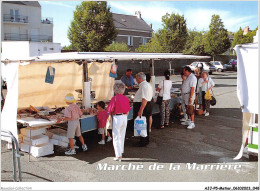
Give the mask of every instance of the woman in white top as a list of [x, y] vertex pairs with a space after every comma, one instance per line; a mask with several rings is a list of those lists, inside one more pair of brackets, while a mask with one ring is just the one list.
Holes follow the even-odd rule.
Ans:
[[210, 100], [205, 100], [205, 95], [208, 89], [211, 90], [215, 85], [215, 84], [211, 78], [207, 76], [210, 75], [206, 72], [202, 72], [202, 78], [199, 79], [198, 83], [198, 87], [201, 87], [202, 91], [202, 101], [203, 109], [205, 116], [209, 116], [210, 102]]
[[159, 91], [159, 96], [163, 97], [162, 98], [162, 104], [160, 105], [161, 123], [161, 127], [163, 130], [164, 126], [168, 127], [169, 126], [170, 112], [170, 107], [169, 109], [170, 103], [171, 95], [170, 91], [172, 87], [172, 82], [170, 79], [170, 73], [168, 70], [164, 72], [165, 80], [161, 81], [158, 86], [156, 90], [157, 91]]

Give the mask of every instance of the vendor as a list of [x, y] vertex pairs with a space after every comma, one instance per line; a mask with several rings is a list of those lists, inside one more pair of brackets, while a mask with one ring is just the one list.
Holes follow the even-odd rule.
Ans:
[[127, 68], [126, 73], [125, 75], [121, 77], [121, 81], [125, 84], [126, 88], [124, 94], [127, 95], [129, 91], [130, 92], [133, 91], [133, 87], [135, 84], [134, 79], [132, 75], [132, 69], [128, 69]]

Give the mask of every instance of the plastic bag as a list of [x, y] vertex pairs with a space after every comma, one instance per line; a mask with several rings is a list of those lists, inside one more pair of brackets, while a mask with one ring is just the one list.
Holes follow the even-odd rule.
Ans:
[[134, 136], [148, 137], [147, 136], [147, 126], [146, 117], [143, 116], [141, 117], [138, 116], [135, 120], [134, 123]]
[[205, 95], [205, 100], [212, 100], [212, 99], [209, 89], [208, 89]]

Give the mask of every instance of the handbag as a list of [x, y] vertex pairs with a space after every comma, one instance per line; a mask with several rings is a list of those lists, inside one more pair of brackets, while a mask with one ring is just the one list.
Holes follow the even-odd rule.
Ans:
[[210, 100], [210, 105], [212, 106], [216, 105], [216, 98], [214, 96], [213, 89], [212, 92], [213, 96], [211, 96], [212, 98], [212, 100]]
[[[107, 136], [107, 131], [108, 129], [112, 129], [113, 127], [113, 115], [111, 115], [113, 114], [109, 115], [106, 123], [105, 129], [105, 133]], [[116, 95], [115, 97], [115, 106], [116, 104]]]
[[147, 136], [147, 126], [146, 117], [144, 116], [141, 117], [137, 116], [134, 122], [134, 136], [148, 137]]
[[[163, 96], [159, 96], [158, 94], [156, 102], [158, 105], [161, 105], [163, 100]], [[164, 79], [163, 81], [163, 94], [164, 92]]]

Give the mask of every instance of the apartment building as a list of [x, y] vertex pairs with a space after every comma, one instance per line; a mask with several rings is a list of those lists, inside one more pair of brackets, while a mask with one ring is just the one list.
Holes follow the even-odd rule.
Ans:
[[[41, 55], [47, 53], [56, 53], [61, 51], [60, 43], [53, 43], [53, 18], [42, 18], [41, 13], [41, 4], [37, 1], [3, 1], [1, 6], [2, 10], [1, 30], [2, 54], [7, 56], [14, 53], [9, 51], [11, 50], [16, 51], [17, 47], [29, 48], [29, 50], [22, 50], [22, 54], [23, 53], [29, 54], [26, 56], [36, 56]], [[19, 53], [18, 51], [17, 54], [21, 53], [21, 48]]]

